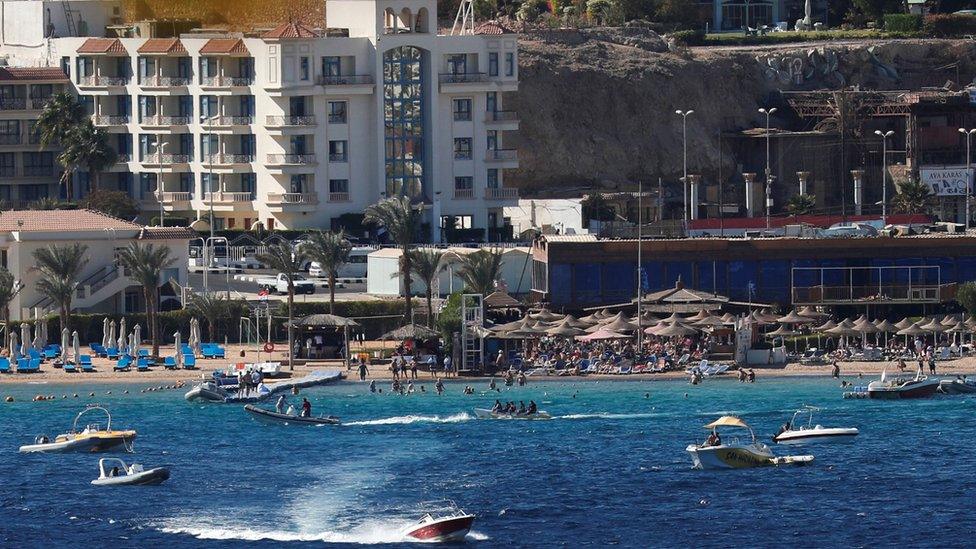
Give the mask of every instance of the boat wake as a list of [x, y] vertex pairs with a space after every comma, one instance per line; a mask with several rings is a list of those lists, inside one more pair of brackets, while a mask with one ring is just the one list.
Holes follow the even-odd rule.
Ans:
[[418, 423], [440, 423], [444, 424], [451, 423], [459, 423], [475, 419], [475, 417], [463, 412], [462, 413], [446, 416], [432, 415], [434, 416], [414, 415], [399, 416], [372, 420], [355, 421], [342, 423], [346, 426], [388, 425], [404, 425]]
[[[251, 542], [264, 541], [291, 542], [317, 542], [359, 544], [367, 545], [376, 544], [407, 543], [424, 543], [404, 537], [403, 532], [413, 522], [406, 521], [365, 523], [346, 531], [298, 532], [279, 530], [261, 530], [250, 528], [231, 528], [201, 525], [165, 526], [158, 530], [168, 534], [188, 535], [201, 540], [234, 540]], [[474, 541], [489, 540], [488, 536], [472, 530], [465, 538]]]
[[569, 420], [590, 419], [644, 419], [661, 416], [660, 414], [648, 413], [587, 413], [582, 414], [572, 414], [560, 416], [555, 416], [554, 419], [565, 419]]

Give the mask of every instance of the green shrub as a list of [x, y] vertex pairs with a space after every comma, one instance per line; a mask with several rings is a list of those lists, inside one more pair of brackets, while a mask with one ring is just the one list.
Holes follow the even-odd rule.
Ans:
[[884, 16], [884, 30], [891, 32], [918, 32], [922, 27], [923, 19], [921, 15], [911, 14], [888, 14]]
[[923, 32], [928, 36], [939, 38], [961, 37], [968, 34], [976, 34], [976, 16], [967, 15], [945, 14], [925, 16], [922, 28]]
[[695, 46], [704, 45], [705, 41], [705, 33], [700, 30], [682, 30], [673, 33], [670, 35], [677, 44], [687, 46]]

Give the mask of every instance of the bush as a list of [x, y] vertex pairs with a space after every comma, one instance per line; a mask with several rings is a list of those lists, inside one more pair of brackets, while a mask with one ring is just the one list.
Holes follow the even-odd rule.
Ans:
[[[166, 216], [168, 217], [164, 217], [164, 227], [188, 227], [190, 222], [187, 218], [179, 217], [170, 217]], [[150, 223], [151, 226], [159, 226], [159, 219], [158, 215], [151, 218]]]
[[670, 35], [677, 44], [687, 46], [695, 46], [704, 45], [705, 41], [705, 33], [700, 30], [682, 30], [673, 33]]
[[933, 15], [925, 17], [922, 29], [924, 33], [928, 36], [939, 38], [961, 37], [967, 34], [976, 34], [976, 16], [967, 15], [945, 14]]
[[918, 32], [922, 27], [923, 19], [921, 15], [911, 14], [887, 14], [884, 18], [884, 30], [891, 32]]
[[961, 305], [971, 314], [976, 314], [976, 283], [972, 282], [965, 282], [967, 283], [960, 284], [957, 289], [955, 299]]

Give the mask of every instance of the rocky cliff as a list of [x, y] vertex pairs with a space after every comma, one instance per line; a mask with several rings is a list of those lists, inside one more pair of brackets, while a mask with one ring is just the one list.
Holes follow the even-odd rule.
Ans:
[[596, 188], [611, 189], [626, 188], [640, 177], [645, 181], [672, 180], [682, 172], [681, 118], [675, 114], [675, 109], [695, 109], [688, 119], [689, 172], [710, 175], [735, 166], [727, 150], [720, 154], [720, 133], [764, 125], [757, 109], [778, 99], [777, 90], [837, 89], [851, 85], [865, 89], [906, 90], [971, 82], [976, 74], [976, 42], [937, 40], [822, 42], [782, 46], [673, 49], [649, 30], [586, 30], [526, 32], [520, 40], [520, 91], [507, 100], [520, 113], [521, 125], [508, 142], [519, 147], [520, 167], [507, 180], [529, 194], [559, 196]]

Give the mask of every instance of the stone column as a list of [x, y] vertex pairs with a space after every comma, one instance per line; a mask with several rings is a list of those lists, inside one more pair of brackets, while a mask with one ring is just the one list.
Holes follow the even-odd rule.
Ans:
[[747, 217], [751, 218], [755, 216], [755, 183], [756, 173], [742, 173], [745, 183], [745, 197]]
[[856, 169], [851, 171], [851, 175], [853, 179], [854, 196], [853, 196], [855, 215], [862, 215], [863, 197], [863, 178], [865, 173], [864, 170]]
[[689, 199], [690, 205], [690, 219], [693, 220], [699, 219], [700, 187], [701, 179], [701, 175], [689, 175], [690, 193]]
[[799, 183], [799, 195], [807, 195], [807, 183], [810, 175], [810, 171], [798, 171], [797, 175]]

